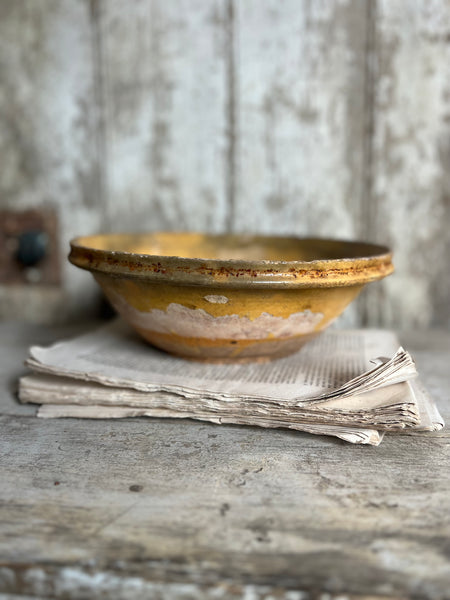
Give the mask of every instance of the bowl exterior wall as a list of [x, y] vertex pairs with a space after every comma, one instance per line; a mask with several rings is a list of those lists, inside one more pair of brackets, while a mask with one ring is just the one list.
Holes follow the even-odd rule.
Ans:
[[329, 288], [316, 287], [263, 289], [250, 287], [194, 286], [149, 282], [143, 279], [95, 273], [95, 278], [118, 313], [145, 339], [161, 349], [186, 358], [209, 361], [246, 361], [276, 358], [295, 352], [332, 322], [358, 294], [363, 286], [358, 285]]

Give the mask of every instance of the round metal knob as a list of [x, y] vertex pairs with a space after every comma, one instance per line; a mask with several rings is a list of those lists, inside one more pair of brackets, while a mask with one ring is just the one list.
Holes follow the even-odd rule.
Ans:
[[27, 267], [31, 267], [37, 265], [45, 256], [47, 252], [49, 243], [48, 236], [45, 232], [37, 230], [30, 230], [20, 234], [18, 238], [18, 244], [16, 256], [17, 260], [23, 265]]

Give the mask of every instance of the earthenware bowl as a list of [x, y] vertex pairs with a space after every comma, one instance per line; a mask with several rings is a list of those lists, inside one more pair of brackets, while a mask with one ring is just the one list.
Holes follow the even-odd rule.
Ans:
[[109, 234], [80, 237], [72, 241], [69, 259], [73, 264], [90, 271], [115, 309], [145, 339], [161, 349], [186, 358], [224, 362], [268, 359], [284, 356], [296, 351], [330, 324], [358, 294], [366, 283], [383, 278], [393, 271], [390, 252], [386, 247], [360, 242], [285, 237], [238, 235], [210, 235], [194, 233], [159, 232], [146, 234]]

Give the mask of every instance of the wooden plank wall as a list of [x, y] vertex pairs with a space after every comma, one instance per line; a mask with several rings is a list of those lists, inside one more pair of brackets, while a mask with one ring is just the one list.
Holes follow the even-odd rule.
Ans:
[[395, 2], [385, 0], [377, 2], [376, 18], [372, 21], [374, 62], [372, 68], [372, 130], [371, 140], [368, 236], [393, 246], [395, 252], [397, 274], [374, 289], [368, 307], [370, 321], [409, 328], [430, 324], [450, 327], [450, 47], [450, 3], [441, 1]]
[[[61, 222], [61, 254], [66, 255], [68, 240], [76, 234], [104, 230], [207, 229], [360, 238], [387, 243], [394, 249], [397, 274], [382, 283], [372, 285], [340, 322], [344, 325], [379, 325], [409, 327], [450, 324], [450, 0], [314, 0], [129, 0], [18, 0], [0, 3], [0, 208], [56, 207]], [[64, 267], [64, 289], [55, 305], [33, 285], [26, 292], [31, 304], [12, 302], [18, 292], [0, 284], [0, 314], [7, 315], [12, 305], [34, 319], [84, 314], [94, 304], [96, 289], [86, 274], [68, 265]]]

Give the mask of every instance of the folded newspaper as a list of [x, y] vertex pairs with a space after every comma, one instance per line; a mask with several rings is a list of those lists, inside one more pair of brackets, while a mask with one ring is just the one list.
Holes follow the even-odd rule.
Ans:
[[229, 423], [275, 428], [285, 428], [325, 435], [333, 435], [350, 442], [378, 445], [386, 431], [397, 432], [433, 431], [442, 428], [444, 423], [433, 401], [418, 378], [413, 358], [399, 344], [394, 333], [380, 330], [328, 331], [309, 343], [298, 353], [272, 362], [243, 364], [213, 364], [190, 361], [168, 355], [145, 343], [120, 319], [97, 330], [47, 347], [31, 347], [27, 364], [33, 372], [20, 380], [19, 397], [21, 401], [40, 404], [38, 417], [112, 418], [142, 416], [198, 419], [220, 424]]

